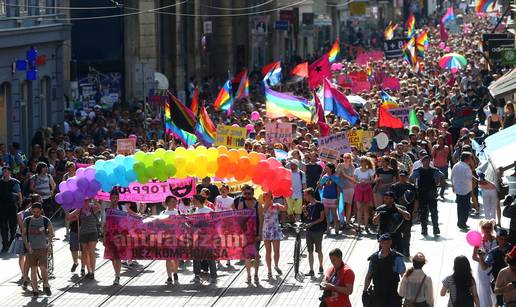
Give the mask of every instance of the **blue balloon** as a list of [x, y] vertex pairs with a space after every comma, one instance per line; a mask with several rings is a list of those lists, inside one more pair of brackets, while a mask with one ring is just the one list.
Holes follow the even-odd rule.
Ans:
[[116, 164], [120, 165], [124, 163], [123, 162], [125, 158], [125, 156], [121, 155], [117, 155], [114, 160]]
[[114, 173], [116, 177], [121, 178], [125, 178], [125, 172], [126, 172], [124, 167], [122, 165], [118, 165], [114, 170], [114, 172], [112, 173]]
[[126, 170], [125, 175], [125, 179], [130, 183], [137, 181], [137, 177], [135, 173], [133, 172], [135, 171], [129, 170], [131, 171]]
[[124, 178], [121, 181], [120, 179], [118, 185], [121, 187], [127, 188], [127, 186], [128, 188], [130, 183]]
[[97, 170], [95, 176], [95, 180], [99, 182], [101, 184], [107, 181], [108, 176], [105, 170], [101, 169], [102, 170]]
[[114, 168], [115, 170], [116, 164], [111, 160], [109, 161], [107, 161], [104, 165], [104, 169], [108, 175], [113, 172]]
[[112, 189], [113, 187], [114, 186], [108, 183], [104, 183], [102, 184], [101, 185], [101, 189], [105, 192], [110, 192]]
[[97, 160], [95, 163], [95, 168], [97, 171], [103, 169], [104, 165], [105, 165], [106, 161], [102, 160]]
[[123, 165], [126, 170], [132, 170], [135, 162], [134, 156], [126, 156], [123, 161]]
[[[118, 176], [117, 176], [115, 172], [112, 173], [108, 175], [108, 179], [106, 183], [111, 184], [109, 185], [114, 186], [118, 184], [120, 180]], [[121, 178], [125, 178], [125, 174], [124, 173], [124, 177]]]

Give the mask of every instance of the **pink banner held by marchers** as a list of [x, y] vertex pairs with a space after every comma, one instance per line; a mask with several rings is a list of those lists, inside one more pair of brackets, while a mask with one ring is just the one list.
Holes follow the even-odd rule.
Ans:
[[105, 246], [104, 259], [150, 260], [226, 260], [254, 258], [257, 252], [255, 244], [256, 236], [256, 211], [251, 209], [187, 215], [165, 216], [155, 216], [145, 219], [131, 215], [123, 211], [108, 208], [106, 219], [104, 244]]
[[396, 90], [400, 90], [400, 82], [398, 78], [392, 77], [385, 77], [382, 83], [382, 88], [385, 89]]

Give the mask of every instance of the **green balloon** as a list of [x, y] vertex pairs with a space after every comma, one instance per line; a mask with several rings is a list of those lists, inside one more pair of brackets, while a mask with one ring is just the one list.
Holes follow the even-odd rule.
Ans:
[[145, 172], [145, 164], [143, 162], [137, 161], [139, 162], [135, 162], [133, 168], [134, 172], [137, 176], [138, 177], [144, 174]]
[[176, 175], [177, 169], [173, 164], [171, 164], [167, 163], [166, 166], [166, 173], [169, 178], [174, 177], [175, 173]]

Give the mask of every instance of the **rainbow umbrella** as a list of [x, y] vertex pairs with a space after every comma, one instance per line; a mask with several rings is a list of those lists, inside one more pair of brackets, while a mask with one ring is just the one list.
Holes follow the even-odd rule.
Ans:
[[439, 66], [444, 69], [460, 69], [466, 66], [467, 64], [467, 59], [463, 56], [457, 53], [448, 53], [441, 57], [439, 61]]

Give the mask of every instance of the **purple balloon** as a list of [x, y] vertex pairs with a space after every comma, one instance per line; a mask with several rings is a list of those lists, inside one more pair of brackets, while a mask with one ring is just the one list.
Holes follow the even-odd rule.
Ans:
[[78, 190], [73, 193], [73, 201], [76, 203], [78, 203], [82, 204], [85, 198], [85, 196], [83, 192], [79, 190]]
[[68, 187], [66, 181], [62, 181], [59, 185], [59, 190], [60, 192], [64, 192], [68, 190]]
[[77, 186], [80, 191], [84, 192], [88, 189], [89, 183], [88, 179], [87, 179], [83, 177], [77, 180]]
[[96, 180], [91, 180], [89, 184], [89, 188], [87, 188], [93, 190], [97, 192], [100, 191], [101, 187], [101, 184]]
[[77, 179], [74, 177], [71, 178], [66, 181], [66, 182], [68, 189], [66, 190], [73, 192], [75, 192], [77, 189]]
[[63, 204], [68, 204], [73, 202], [74, 196], [73, 198], [73, 193], [70, 191], [66, 191], [62, 193], [62, 198]]
[[59, 204], [63, 204], [63, 197], [62, 193], [57, 193], [55, 197], [56, 202]]
[[95, 176], [96, 172], [94, 168], [90, 167], [88, 167], [84, 172], [84, 177], [91, 181], [95, 179]]
[[81, 177], [82, 177], [85, 171], [85, 168], [80, 168], [78, 169], [77, 169], [76, 173], [76, 177], [80, 178]]

